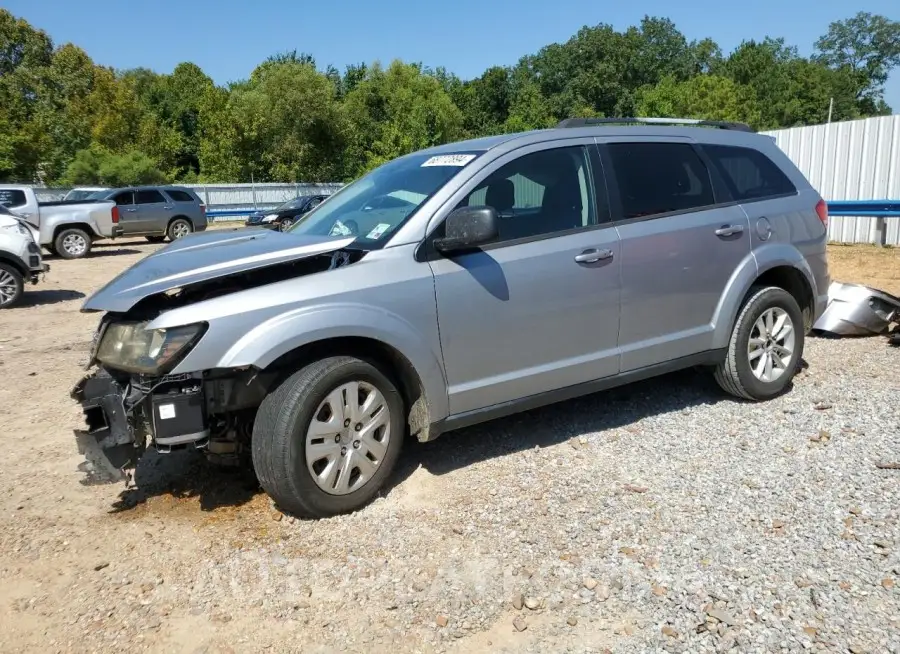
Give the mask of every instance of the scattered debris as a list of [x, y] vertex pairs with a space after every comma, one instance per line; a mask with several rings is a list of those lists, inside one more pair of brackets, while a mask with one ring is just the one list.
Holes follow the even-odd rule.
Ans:
[[628, 483], [623, 485], [624, 489], [630, 492], [639, 493], [644, 493], [648, 491], [648, 487], [641, 486]]
[[93, 567], [94, 571], [99, 571], [103, 569], [108, 567], [110, 564], [107, 562], [102, 562], [97, 564]]
[[448, 618], [443, 615], [438, 615], [435, 621], [438, 627], [443, 628], [447, 626], [449, 622]]
[[879, 462], [875, 464], [876, 468], [880, 469], [891, 470], [900, 470], [900, 462]]
[[527, 624], [524, 618], [518, 615], [513, 621], [513, 625], [516, 631], [521, 632], [527, 629]]

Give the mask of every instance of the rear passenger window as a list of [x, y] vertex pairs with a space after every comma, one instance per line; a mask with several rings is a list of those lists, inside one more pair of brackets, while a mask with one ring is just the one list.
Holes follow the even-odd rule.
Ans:
[[459, 206], [492, 206], [499, 214], [499, 241], [506, 241], [544, 235], [597, 224], [594, 200], [592, 194], [591, 171], [587, 154], [582, 146], [543, 150], [522, 156], [506, 164], [491, 174], [461, 202]]
[[166, 201], [162, 194], [158, 191], [154, 190], [140, 190], [135, 192], [135, 203], [138, 204], [165, 203]]
[[194, 199], [187, 193], [183, 191], [167, 189], [166, 192], [175, 202], [194, 202]]
[[760, 151], [750, 148], [719, 145], [704, 145], [703, 148], [718, 169], [735, 200], [745, 201], [795, 193], [797, 189], [790, 180], [775, 163]]
[[649, 143], [612, 143], [605, 145], [610, 156], [622, 207], [622, 218], [629, 219], [706, 207], [716, 204], [709, 172], [701, 159], [691, 145], [676, 143]]
[[0, 189], [0, 205], [8, 207], [18, 207], [26, 204], [26, 196], [23, 191], [14, 189]]

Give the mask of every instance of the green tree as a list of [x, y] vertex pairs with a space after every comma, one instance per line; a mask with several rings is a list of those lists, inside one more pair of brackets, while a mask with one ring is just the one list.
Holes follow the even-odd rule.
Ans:
[[673, 77], [666, 77], [658, 85], [642, 87], [637, 94], [637, 108], [637, 116], [678, 117], [743, 122], [756, 126], [760, 120], [760, 113], [752, 89], [741, 85], [727, 78], [714, 75], [699, 75], [684, 81], [678, 81]]
[[346, 97], [344, 103], [344, 114], [350, 126], [345, 177], [351, 178], [393, 158], [419, 149], [461, 138], [463, 131], [463, 115], [436, 78], [423, 73], [421, 66], [394, 61], [386, 70], [376, 63], [368, 68], [366, 76]]
[[153, 161], [145, 153], [134, 151], [124, 154], [114, 154], [100, 150], [86, 149], [78, 152], [67, 168], [64, 178], [65, 183], [75, 185], [104, 185], [113, 187], [140, 184], [157, 184], [166, 182], [164, 174], [155, 166]]
[[816, 41], [817, 52], [814, 59], [834, 69], [849, 69], [858, 83], [858, 98], [867, 111], [888, 114], [890, 110], [883, 102], [884, 86], [892, 70], [900, 66], [900, 21], [891, 20], [883, 16], [861, 11], [849, 19], [831, 22], [827, 33]]

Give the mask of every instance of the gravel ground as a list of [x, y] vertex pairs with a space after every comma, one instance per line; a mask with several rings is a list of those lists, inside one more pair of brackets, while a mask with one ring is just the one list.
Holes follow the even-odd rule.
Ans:
[[8, 651], [327, 652], [723, 652], [821, 651], [900, 652], [900, 470], [878, 467], [900, 461], [898, 386], [891, 367], [900, 353], [880, 339], [807, 341], [806, 368], [788, 395], [763, 405], [744, 404], [723, 396], [707, 375], [690, 371], [468, 429], [426, 445], [410, 443], [386, 495], [356, 514], [315, 522], [295, 521], [272, 510], [269, 500], [247, 477], [211, 468], [190, 453], [144, 458], [133, 487], [83, 484], [71, 430], [80, 423], [80, 410], [66, 395], [78, 377], [96, 317], [77, 312], [83, 297], [154, 247], [136, 241], [75, 263], [51, 259], [52, 272], [22, 308], [3, 311], [0, 335], [0, 425], [8, 447], [0, 462], [0, 650]]

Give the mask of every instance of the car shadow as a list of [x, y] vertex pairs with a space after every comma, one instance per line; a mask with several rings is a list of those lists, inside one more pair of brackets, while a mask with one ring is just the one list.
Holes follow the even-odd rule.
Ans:
[[253, 472], [249, 469], [214, 466], [208, 463], [202, 453], [194, 449], [185, 449], [162, 455], [153, 449], [149, 449], [140, 460], [133, 474], [134, 486], [122, 490], [109, 512], [116, 513], [131, 510], [155, 497], [167, 495], [177, 500], [196, 500], [201, 511], [208, 512], [223, 508], [241, 506], [263, 492]]
[[18, 308], [23, 308], [54, 304], [62, 302], [84, 298], [85, 294], [79, 291], [71, 290], [29, 290], [27, 287], [17, 305]]
[[[701, 369], [689, 369], [638, 382], [491, 421], [445, 434], [432, 442], [424, 443], [409, 438], [395, 470], [378, 496], [385, 496], [404, 483], [420, 466], [434, 475], [444, 475], [490, 459], [531, 449], [550, 447], [584, 435], [628, 427], [644, 418], [727, 402], [743, 402], [721, 391], [709, 372]], [[246, 468], [234, 469], [210, 465], [198, 450], [184, 450], [162, 455], [150, 448], [140, 461], [133, 477], [137, 487], [122, 490], [110, 512], [128, 511], [144, 503], [151, 497], [166, 495], [179, 499], [197, 498], [202, 512], [243, 505], [264, 492], [252, 471]], [[809, 366], [802, 359], [798, 365], [799, 375]]]
[[[728, 402], [744, 402], [721, 391], [710, 372], [700, 369], [688, 369], [562, 402], [444, 434], [430, 443], [410, 441], [384, 494], [403, 482], [420, 466], [435, 475], [444, 475], [486, 460], [531, 449], [549, 447], [589, 434], [628, 427], [644, 418]], [[798, 367], [801, 371], [809, 365], [802, 359]]]
[[[120, 255], [142, 254], [141, 250], [119, 246], [115, 246], [115, 250], [111, 247], [107, 249], [100, 248], [95, 244], [84, 259], [90, 259], [99, 257], [122, 256]], [[67, 260], [56, 254], [45, 254], [44, 259], [48, 261], [65, 261]], [[54, 273], [51, 268], [50, 274]]]

